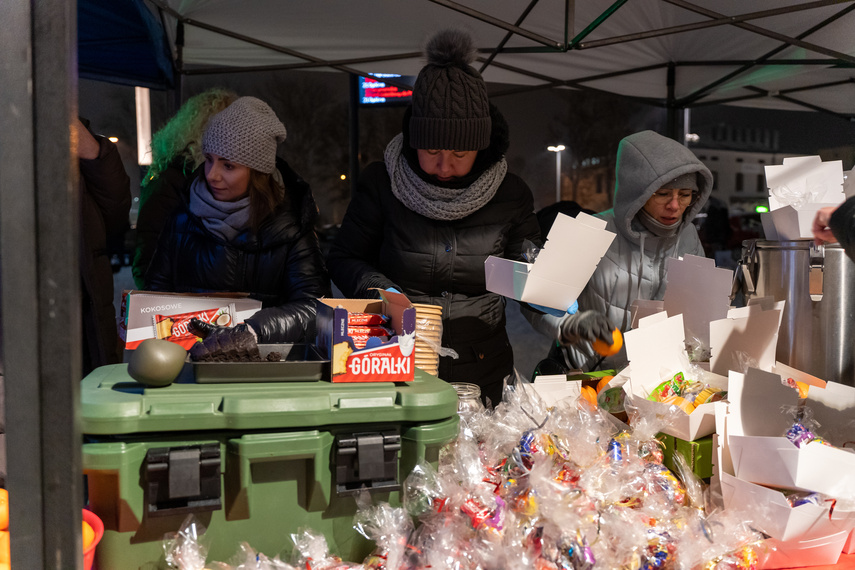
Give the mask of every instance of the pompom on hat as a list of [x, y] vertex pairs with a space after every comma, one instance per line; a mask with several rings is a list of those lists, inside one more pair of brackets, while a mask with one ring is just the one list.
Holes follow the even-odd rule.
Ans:
[[409, 144], [416, 149], [433, 149], [467, 151], [486, 149], [490, 145], [491, 121], [486, 86], [480, 74], [470, 65], [476, 54], [471, 36], [460, 30], [450, 29], [439, 32], [430, 39], [424, 50], [428, 63], [420, 72], [413, 87], [412, 110], [409, 126]]
[[275, 167], [277, 145], [284, 141], [287, 133], [285, 127], [268, 104], [256, 97], [239, 97], [225, 109], [211, 118], [206, 128], [202, 141], [202, 152], [216, 154], [228, 160], [267, 174], [272, 173]]

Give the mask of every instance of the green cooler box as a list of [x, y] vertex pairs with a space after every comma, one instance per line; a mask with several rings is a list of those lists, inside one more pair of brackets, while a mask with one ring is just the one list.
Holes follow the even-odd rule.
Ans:
[[162, 545], [164, 534], [177, 531], [190, 512], [206, 527], [210, 561], [229, 561], [243, 542], [271, 557], [280, 553], [287, 562], [293, 544], [289, 535], [304, 526], [324, 534], [332, 552], [349, 561], [360, 562], [375, 546], [352, 529], [358, 490], [370, 488], [374, 501], [400, 505], [400, 486], [420, 458], [436, 464], [440, 449], [457, 436], [457, 394], [449, 384], [416, 368], [414, 382], [338, 384], [325, 381], [209, 383], [178, 382], [162, 388], [148, 388], [130, 379], [126, 363], [98, 368], [83, 380], [81, 390], [84, 473], [88, 479], [89, 506], [104, 521], [105, 533], [95, 552], [99, 570], [164, 568]]

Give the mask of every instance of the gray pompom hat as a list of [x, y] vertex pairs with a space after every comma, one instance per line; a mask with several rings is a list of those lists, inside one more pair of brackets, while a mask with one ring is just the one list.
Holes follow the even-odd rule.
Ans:
[[409, 144], [416, 149], [433, 149], [467, 151], [486, 149], [490, 145], [491, 121], [486, 86], [480, 74], [470, 64], [476, 56], [471, 36], [460, 30], [450, 29], [441, 31], [430, 39], [425, 49], [428, 63], [420, 72], [413, 87], [412, 112], [409, 124]]
[[285, 127], [268, 104], [256, 97], [239, 97], [225, 109], [211, 118], [206, 128], [202, 141], [202, 152], [216, 154], [228, 160], [267, 174], [272, 173], [275, 167], [276, 152], [278, 144], [284, 141], [287, 133]]

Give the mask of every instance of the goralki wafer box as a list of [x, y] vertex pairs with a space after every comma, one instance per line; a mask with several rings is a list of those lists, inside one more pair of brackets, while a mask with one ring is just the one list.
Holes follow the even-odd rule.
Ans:
[[250, 298], [244, 293], [190, 294], [144, 291], [123, 291], [119, 329], [120, 338], [125, 342], [125, 350], [134, 350], [146, 339], [164, 339], [178, 344], [188, 349], [199, 339], [188, 330], [189, 320], [194, 317], [207, 322], [223, 326], [232, 326], [241, 323], [261, 308], [261, 302]]
[[[318, 299], [316, 347], [331, 360], [331, 382], [405, 382], [414, 380], [416, 310], [404, 294], [381, 291], [382, 299], [375, 300], [355, 299]], [[388, 318], [379, 325], [388, 329], [388, 334], [378, 335], [369, 339], [360, 338], [364, 326], [355, 324], [360, 321], [352, 317], [366, 318], [370, 315], [381, 315]]]

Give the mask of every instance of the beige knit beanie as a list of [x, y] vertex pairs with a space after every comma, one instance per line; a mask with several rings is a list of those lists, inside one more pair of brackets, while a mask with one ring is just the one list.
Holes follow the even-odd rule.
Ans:
[[274, 172], [277, 146], [286, 139], [286, 128], [267, 103], [254, 97], [240, 97], [225, 109], [212, 117], [207, 125], [202, 142], [202, 152], [216, 154], [228, 160], [268, 174]]

